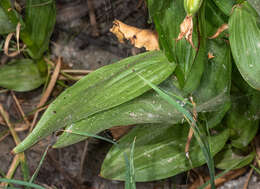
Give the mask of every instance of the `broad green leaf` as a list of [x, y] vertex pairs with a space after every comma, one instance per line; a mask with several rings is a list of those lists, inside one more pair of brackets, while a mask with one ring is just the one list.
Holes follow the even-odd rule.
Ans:
[[214, 2], [219, 8], [222, 12], [228, 16], [230, 16], [232, 12], [232, 9], [236, 2], [236, 0], [213, 0]]
[[31, 57], [35, 59], [39, 59], [48, 48], [49, 44], [49, 41], [54, 28], [56, 17], [56, 15], [55, 0], [27, 0], [26, 3], [26, 8], [25, 13], [26, 11], [25, 19], [26, 31], [28, 32], [29, 36], [25, 36], [29, 38], [30, 38], [30, 43], [26, 43], [26, 40], [25, 42], [27, 46], [29, 49], [29, 53]]
[[[89, 137], [75, 134], [73, 132], [85, 132], [93, 134], [96, 134], [106, 129], [110, 128], [114, 126], [119, 126], [139, 124], [150, 123], [164, 123], [175, 124], [184, 121], [184, 118], [182, 114], [170, 104], [159, 96], [155, 91], [150, 91], [137, 98], [125, 103], [121, 105], [108, 110], [100, 112], [78, 122], [74, 122], [65, 129], [71, 131], [73, 133], [65, 132], [60, 136], [54, 146], [56, 148], [58, 148], [70, 145], [86, 139]], [[221, 94], [205, 102], [200, 103], [202, 104], [197, 104], [197, 112], [212, 112], [215, 114], [220, 117], [222, 114], [219, 113], [224, 104], [225, 104], [229, 101], [229, 97], [225, 94]], [[183, 96], [184, 93], [177, 88], [174, 84], [174, 75], [161, 84], [159, 87], [168, 94], [172, 96]], [[180, 100], [179, 103], [183, 103]]]
[[[177, 42], [176, 40], [180, 32], [180, 25], [184, 19], [186, 15], [184, 8], [183, 0], [166, 0], [162, 1], [154, 0], [148, 0], [148, 7], [150, 15], [155, 23], [156, 31], [158, 32], [159, 38], [160, 47], [164, 52], [169, 60], [174, 60], [178, 65], [177, 69], [179, 73], [177, 76], [179, 79], [182, 86], [183, 86], [191, 70], [195, 57], [197, 53], [195, 49], [193, 49], [191, 45], [184, 39]], [[198, 46], [198, 36], [197, 29], [194, 29], [193, 34], [193, 42], [196, 47]], [[197, 20], [195, 17], [193, 20], [194, 24], [194, 28], [197, 28]]]
[[[66, 129], [76, 132], [86, 132], [96, 134], [111, 127], [121, 125], [129, 125], [147, 123], [171, 123], [173, 124], [181, 122], [183, 118], [182, 114], [165, 101], [161, 99], [159, 95], [154, 92], [150, 92], [133, 100], [111, 109], [93, 115], [79, 122], [76, 122], [68, 126]], [[214, 55], [216, 57], [208, 61], [200, 86], [194, 93], [193, 97], [197, 105], [196, 112], [209, 112], [205, 114], [209, 127], [213, 127], [218, 125], [230, 107], [230, 99], [229, 94], [230, 90], [231, 68], [230, 50], [228, 45], [221, 39], [216, 39], [209, 42], [209, 49]], [[59, 138], [54, 147], [62, 147], [76, 143], [87, 138], [86, 136], [81, 136], [74, 134], [64, 132]], [[172, 95], [184, 96], [185, 92], [179, 90], [174, 84], [175, 80], [173, 76], [160, 85], [161, 89]]]
[[152, 52], [144, 53], [136, 56], [127, 58], [114, 64], [106, 66], [88, 75], [63, 93], [50, 105], [33, 131], [14, 151], [19, 152], [24, 150], [36, 143], [39, 140], [44, 137], [61, 128], [82, 120], [94, 114], [117, 106], [133, 99], [141, 95], [151, 88], [137, 76], [136, 73], [140, 74], [154, 84], [158, 84], [165, 80], [175, 69], [175, 64], [169, 62], [162, 52], [158, 51], [154, 51]]
[[228, 98], [230, 93], [231, 77], [231, 55], [229, 45], [222, 39], [213, 39], [215, 40], [210, 40], [208, 43], [208, 52], [213, 54], [213, 58], [208, 60], [207, 64], [205, 65], [205, 69], [200, 85], [196, 91], [194, 93], [194, 98], [196, 103], [206, 102], [221, 94], [227, 96]]
[[[142, 182], [162, 179], [176, 175], [192, 168], [200, 166], [206, 162], [202, 151], [194, 137], [192, 140], [189, 151], [190, 161], [186, 158], [185, 151], [185, 146], [187, 141], [187, 137], [189, 129], [189, 125], [175, 125], [155, 124], [153, 125], [140, 126], [133, 129], [119, 141], [120, 149], [112, 146], [104, 161], [101, 170], [101, 176], [105, 178], [116, 180], [124, 180], [125, 167], [124, 162], [123, 153], [128, 153], [130, 143], [136, 136], [136, 141], [134, 155], [134, 161], [136, 181]], [[229, 134], [227, 129], [219, 132], [215, 135], [208, 138], [210, 145], [211, 152], [213, 156], [223, 148], [228, 138]]]
[[15, 31], [16, 29], [15, 25], [10, 22], [2, 7], [0, 5], [0, 34], [7, 34]]
[[[197, 87], [199, 86], [201, 78], [203, 74], [206, 62], [207, 62], [207, 51], [206, 53], [207, 47], [206, 38], [207, 32], [205, 12], [206, 5], [206, 1], [204, 1], [200, 10], [197, 17], [198, 27], [194, 26], [194, 31], [195, 29], [199, 31], [198, 38], [200, 39], [199, 41], [198, 50], [196, 55], [192, 63], [189, 67], [189, 72], [187, 72], [187, 74], [184, 72], [184, 76], [187, 75], [184, 77], [184, 81], [183, 89], [186, 93], [190, 93], [194, 92]], [[185, 62], [181, 62], [181, 64], [186, 66], [186, 62], [183, 64]], [[176, 69], [176, 73], [178, 76], [178, 69]], [[180, 77], [177, 78], [180, 80]]]
[[247, 83], [252, 87], [260, 91], [260, 66], [259, 62], [260, 58], [260, 30], [257, 24], [257, 19], [259, 19], [258, 15], [254, 11], [252, 7], [247, 3], [249, 2], [245, 2], [234, 9], [233, 13], [229, 20], [229, 30], [230, 36], [229, 36], [232, 53], [234, 59], [239, 71]]
[[253, 151], [251, 152], [247, 155], [245, 155], [245, 153], [237, 149], [232, 148], [231, 146], [228, 146], [225, 148], [215, 156], [214, 161], [215, 159], [215, 164], [216, 168], [225, 170], [231, 167], [234, 167], [231, 169], [238, 169], [243, 167], [249, 164], [254, 160], [255, 156], [255, 152]]
[[243, 148], [245, 147], [252, 141], [256, 134], [258, 130], [259, 124], [259, 115], [256, 114], [259, 112], [260, 102], [260, 94], [259, 92], [251, 94], [241, 96], [241, 93], [233, 97], [233, 101], [232, 106], [227, 116], [226, 124], [231, 130], [231, 145], [237, 148]]
[[20, 59], [12, 61], [8, 64], [4, 65], [0, 67], [0, 86], [9, 89], [20, 92], [29, 91], [39, 87], [41, 85], [45, 82], [45, 76], [41, 75], [41, 74], [36, 64], [30, 59]]
[[206, 4], [206, 15], [207, 33], [207, 37], [211, 37], [212, 36], [216, 33], [218, 28], [220, 28], [223, 24], [228, 22], [228, 16], [227, 16], [223, 13], [220, 10], [213, 1], [207, 1]]

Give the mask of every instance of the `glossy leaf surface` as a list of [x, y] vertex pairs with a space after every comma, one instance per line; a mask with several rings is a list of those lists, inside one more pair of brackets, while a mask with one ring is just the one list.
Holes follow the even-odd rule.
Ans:
[[[124, 164], [123, 153], [129, 153], [129, 146], [134, 137], [136, 137], [136, 141], [134, 155], [134, 162], [136, 181], [145, 182], [145, 181], [158, 180], [172, 176], [190, 169], [193, 167], [197, 167], [205, 163], [205, 160], [202, 152], [198, 144], [194, 138], [192, 139], [189, 153], [192, 166], [189, 162], [185, 155], [185, 146], [189, 129], [189, 125], [171, 125], [156, 124], [133, 128], [131, 131], [119, 141], [120, 148], [113, 146], [107, 155], [103, 163], [101, 171], [101, 176], [109, 179], [120, 180], [124, 180], [125, 165]], [[219, 135], [211, 136], [209, 139], [211, 150], [213, 156], [223, 148], [227, 139], [228, 139], [229, 133], [227, 130], [223, 130], [217, 134]]]
[[229, 16], [231, 15], [232, 9], [236, 2], [236, 0], [213, 0], [214, 2], [219, 8], [222, 12]]
[[37, 88], [45, 82], [45, 77], [41, 75], [41, 74], [37, 66], [32, 60], [28, 59], [18, 59], [20, 60], [15, 60], [7, 64], [0, 67], [0, 86], [8, 89], [21, 92], [33, 90], [33, 89]]
[[258, 14], [255, 11], [248, 3], [249, 2], [245, 2], [234, 9], [234, 11], [230, 18], [229, 23], [229, 30], [230, 36], [229, 36], [232, 53], [234, 59], [239, 71], [247, 83], [252, 87], [260, 91], [260, 66], [259, 62], [260, 58], [260, 30], [257, 25], [257, 21], [259, 18]]
[[33, 131], [15, 150], [15, 152], [22, 151], [34, 144], [40, 139], [63, 127], [70, 125], [75, 122], [80, 121], [94, 114], [122, 104], [135, 98], [141, 95], [151, 88], [139, 78], [136, 73], [140, 74], [155, 84], [158, 84], [165, 80], [175, 69], [175, 64], [169, 62], [162, 52], [158, 51], [153, 51], [128, 58], [111, 65], [106, 66], [101, 68], [96, 71], [91, 73], [64, 92], [50, 105]]

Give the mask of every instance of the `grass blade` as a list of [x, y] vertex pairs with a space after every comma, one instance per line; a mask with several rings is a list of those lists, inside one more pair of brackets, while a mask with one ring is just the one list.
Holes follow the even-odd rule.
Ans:
[[152, 88], [165, 100], [169, 103], [173, 105], [176, 109], [182, 113], [187, 120], [191, 128], [193, 129], [194, 135], [203, 152], [205, 158], [207, 163], [210, 175], [210, 181], [212, 189], [215, 189], [214, 177], [215, 177], [214, 161], [213, 158], [210, 153], [210, 149], [209, 144], [206, 138], [200, 131], [195, 120], [193, 118], [190, 112], [179, 104], [171, 97], [160, 89], [155, 85], [150, 82], [140, 75], [141, 74], [135, 73], [143, 80]]
[[39, 185], [23, 181], [19, 180], [9, 179], [4, 178], [0, 178], [0, 182], [2, 182], [14, 184], [25, 186], [30, 187], [37, 189], [45, 189], [45, 188]]
[[136, 189], [135, 180], [134, 162], [134, 150], [136, 138], [134, 138], [134, 140], [131, 146], [130, 155], [130, 159], [129, 161], [125, 152], [124, 155], [127, 169], [126, 170], [126, 176], [125, 185], [125, 189]]
[[41, 159], [37, 168], [29, 181], [29, 183], [33, 183], [33, 182], [37, 176], [39, 171], [46, 156], [49, 148], [50, 146], [51, 145], [47, 146], [46, 150], [45, 150], [43, 155]]

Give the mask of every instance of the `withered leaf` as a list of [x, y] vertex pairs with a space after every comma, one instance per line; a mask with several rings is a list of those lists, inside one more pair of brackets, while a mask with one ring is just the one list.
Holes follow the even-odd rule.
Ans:
[[125, 24], [122, 22], [118, 20], [116, 20], [113, 22], [113, 26], [110, 30], [118, 39], [120, 43], [124, 43], [124, 39], [128, 40], [132, 43], [131, 44], [138, 48], [140, 48], [144, 47], [147, 51], [159, 50], [159, 47], [158, 36], [157, 32], [152, 30], [146, 29], [141, 29]]

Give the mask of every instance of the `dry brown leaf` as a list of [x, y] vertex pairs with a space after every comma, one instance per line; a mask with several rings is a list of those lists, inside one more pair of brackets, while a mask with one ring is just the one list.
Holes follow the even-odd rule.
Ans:
[[113, 26], [110, 30], [118, 39], [120, 43], [124, 43], [124, 39], [129, 40], [130, 40], [131, 44], [138, 48], [146, 47], [145, 48], [146, 50], [151, 51], [155, 50], [159, 50], [159, 48], [158, 35], [156, 31], [154, 31], [146, 29], [141, 29], [125, 24], [122, 22], [118, 20], [116, 20], [113, 22]]
[[218, 37], [224, 30], [228, 29], [228, 24], [223, 24], [222, 26], [217, 29], [217, 31], [213, 36], [209, 37], [209, 39], [213, 39]]
[[118, 140], [119, 139], [124, 135], [129, 132], [132, 128], [132, 126], [117, 126], [113, 127], [109, 129], [114, 139]]
[[208, 52], [208, 59], [211, 59], [215, 57], [212, 52]]
[[178, 41], [182, 39], [184, 36], [185, 38], [191, 45], [194, 49], [196, 49], [194, 45], [192, 40], [193, 26], [193, 22], [192, 17], [191, 15], [187, 15], [183, 21], [180, 26], [180, 32], [177, 39], [176, 40]]

